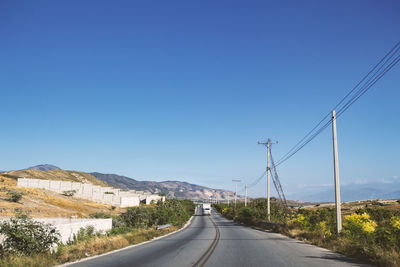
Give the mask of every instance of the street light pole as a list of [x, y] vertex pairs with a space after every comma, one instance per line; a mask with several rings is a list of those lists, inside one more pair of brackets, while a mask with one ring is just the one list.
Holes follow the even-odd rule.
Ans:
[[242, 181], [240, 180], [233, 180], [231, 181], [235, 182], [235, 204], [234, 208], [235, 206], [235, 210], [236, 212], [237, 197], [237, 183]]

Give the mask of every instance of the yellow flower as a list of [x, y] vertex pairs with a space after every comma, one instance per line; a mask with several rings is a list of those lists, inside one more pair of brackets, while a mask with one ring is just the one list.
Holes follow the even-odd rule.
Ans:
[[398, 230], [400, 230], [400, 216], [394, 216], [392, 217], [391, 218], [391, 223], [392, 227]]
[[302, 214], [298, 214], [296, 219], [294, 220], [300, 223], [303, 223], [305, 219], [305, 218]]
[[354, 213], [354, 214], [346, 216], [344, 226], [347, 230], [351, 232], [355, 230], [360, 230], [364, 232], [370, 233], [374, 232], [377, 226], [376, 222], [370, 219], [370, 217], [368, 213], [358, 214]]

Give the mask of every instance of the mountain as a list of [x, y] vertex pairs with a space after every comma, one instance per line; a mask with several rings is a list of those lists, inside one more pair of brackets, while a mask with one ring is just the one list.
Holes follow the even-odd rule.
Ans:
[[56, 170], [60, 170], [62, 169], [58, 167], [53, 165], [47, 164], [41, 164], [43, 165], [38, 165], [27, 168], [29, 170], [38, 170], [43, 171]]
[[148, 191], [152, 193], [161, 194], [165, 194], [169, 198], [184, 198], [196, 200], [207, 199], [210, 197], [216, 198], [219, 200], [226, 200], [230, 197], [231, 201], [234, 197], [234, 192], [220, 189], [213, 189], [195, 184], [191, 184], [186, 182], [176, 181], [165, 181], [161, 182], [149, 181], [138, 181], [134, 179], [124, 176], [113, 174], [105, 174], [94, 172], [90, 174], [94, 176], [98, 179], [105, 182], [110, 185], [117, 188], [138, 190], [139, 191]]
[[[341, 200], [346, 202], [347, 201], [355, 201], [373, 199], [400, 199], [400, 182], [395, 180], [388, 182], [371, 182], [363, 184], [349, 184], [341, 185]], [[296, 199], [304, 201], [319, 202], [335, 202], [334, 193], [334, 189], [333, 184], [328, 190], [327, 187], [313, 187], [312, 190], [300, 190], [295, 194], [289, 194], [288, 197], [292, 199]]]

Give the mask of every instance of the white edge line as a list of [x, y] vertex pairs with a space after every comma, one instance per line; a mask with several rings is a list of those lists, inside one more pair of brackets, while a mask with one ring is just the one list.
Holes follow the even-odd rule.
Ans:
[[58, 267], [62, 267], [67, 266], [78, 263], [94, 259], [100, 257], [119, 252], [125, 250], [133, 248], [139, 246], [156, 241], [156, 240], [161, 239], [181, 231], [187, 228], [191, 223], [194, 217], [194, 215], [191, 216], [191, 217], [185, 225], [181, 228], [173, 232], [169, 233], [165, 235], [159, 236], [147, 241], [142, 242], [142, 243], [131, 245], [126, 247], [111, 251], [101, 254], [77, 260], [77, 261], [65, 263], [61, 265], [58, 265]]

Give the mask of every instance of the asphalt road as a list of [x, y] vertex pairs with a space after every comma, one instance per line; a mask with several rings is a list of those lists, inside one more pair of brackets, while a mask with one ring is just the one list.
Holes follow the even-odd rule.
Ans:
[[98, 267], [119, 266], [234, 266], [322, 266], [366, 266], [354, 260], [321, 248], [317, 247], [277, 234], [242, 226], [225, 219], [213, 211], [211, 216], [195, 216], [190, 226], [179, 232], [149, 243], [141, 245], [114, 253], [75, 263], [71, 266], [94, 266]]

